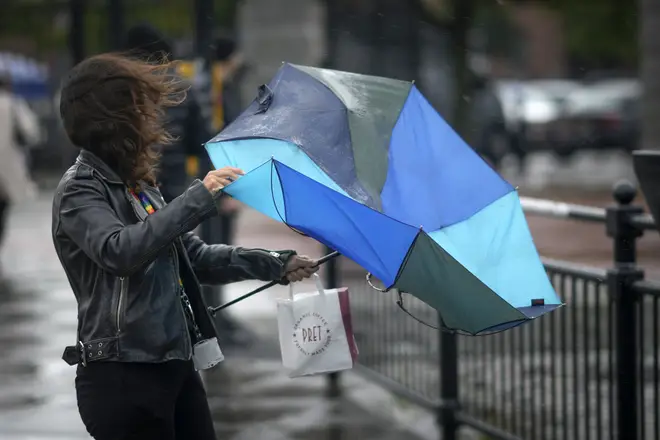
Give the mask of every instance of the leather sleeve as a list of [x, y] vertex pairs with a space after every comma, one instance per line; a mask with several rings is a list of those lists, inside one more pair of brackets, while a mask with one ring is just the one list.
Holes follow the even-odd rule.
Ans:
[[60, 223], [59, 228], [84, 251], [86, 255], [103, 269], [118, 276], [129, 276], [144, 265], [154, 260], [160, 252], [182, 234], [192, 230], [204, 220], [218, 213], [217, 212], [214, 198], [200, 181], [196, 181], [182, 194], [165, 207], [153, 214], [148, 216], [144, 222], [130, 225], [123, 224], [111, 206], [102, 185], [94, 179], [75, 178], [66, 183], [62, 194], [59, 211]]
[[182, 236], [183, 243], [199, 281], [203, 284], [223, 284], [252, 279], [267, 281], [279, 280], [284, 277], [286, 264], [290, 257], [296, 254], [295, 251], [272, 251], [261, 249], [252, 249], [219, 244], [209, 245], [205, 243], [193, 233], [187, 233]]

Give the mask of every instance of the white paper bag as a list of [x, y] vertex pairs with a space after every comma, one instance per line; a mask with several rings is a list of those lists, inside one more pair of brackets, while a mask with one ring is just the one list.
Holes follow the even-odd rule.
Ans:
[[317, 292], [294, 294], [291, 287], [289, 298], [278, 300], [278, 326], [283, 365], [290, 371], [289, 378], [334, 372], [352, 368], [358, 356], [358, 351], [353, 334], [350, 312], [349, 294], [346, 288], [324, 290], [319, 278], [315, 273]]

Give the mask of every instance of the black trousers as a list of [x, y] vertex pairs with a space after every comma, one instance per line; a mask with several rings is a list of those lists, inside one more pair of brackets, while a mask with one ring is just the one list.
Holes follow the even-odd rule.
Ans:
[[85, 367], [79, 364], [75, 384], [80, 415], [90, 435], [97, 440], [215, 440], [216, 438], [206, 395], [199, 373], [194, 370], [192, 362], [175, 360], [159, 364], [112, 362], [91, 362]]

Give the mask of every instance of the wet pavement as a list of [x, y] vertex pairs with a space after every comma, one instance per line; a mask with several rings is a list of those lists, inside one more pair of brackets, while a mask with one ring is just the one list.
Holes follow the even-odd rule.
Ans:
[[[19, 440], [89, 439], [78, 416], [73, 386], [74, 369], [60, 360], [62, 348], [75, 342], [76, 318], [75, 303], [52, 246], [50, 235], [50, 194], [45, 193], [38, 201], [14, 208], [10, 223], [9, 234], [1, 252], [0, 289], [0, 440]], [[343, 375], [344, 396], [333, 399], [325, 398], [326, 384], [324, 377], [290, 380], [281, 368], [276, 340], [272, 338], [275, 328], [273, 317], [275, 304], [270, 298], [286, 294], [286, 287], [249, 300], [232, 310], [236, 317], [247, 323], [263, 340], [252, 349], [229, 355], [221, 367], [204, 375], [219, 439], [247, 440], [376, 439], [380, 440], [437, 438], [432, 415], [423, 412], [398, 410], [396, 400], [382, 390], [352, 374]], [[294, 247], [317, 257], [321, 250], [319, 244], [285, 231], [272, 235], [272, 225], [263, 225], [262, 217], [252, 212], [245, 212], [237, 240], [247, 246], [257, 245], [275, 248]], [[258, 283], [241, 283], [231, 287], [227, 293], [231, 297], [239, 295]]]
[[[50, 194], [46, 191], [37, 202], [16, 207], [11, 218], [9, 235], [0, 255], [0, 440], [89, 439], [78, 417], [73, 387], [74, 369], [60, 360], [62, 349], [75, 341], [76, 312], [74, 300], [53, 249], [50, 236]], [[204, 376], [219, 438], [242, 440], [371, 439], [438, 439], [433, 415], [402, 401], [351, 373], [342, 376], [344, 396], [338, 399], [323, 398], [326, 388], [324, 378], [289, 379], [281, 368], [275, 330], [273, 299], [288, 294], [288, 288], [279, 286], [229, 308], [230, 312], [260, 337], [260, 342], [249, 350], [227, 353], [227, 359], [220, 368]], [[601, 266], [610, 265], [612, 243], [605, 235], [604, 225], [582, 224], [577, 222], [529, 217], [529, 223], [540, 253], [545, 256]], [[247, 208], [240, 215], [237, 242], [243, 246], [279, 249], [293, 248], [311, 256], [320, 256], [324, 249], [316, 242], [303, 237]], [[519, 183], [522, 194], [601, 206], [611, 203], [610, 185], [595, 185], [579, 191], [555, 185], [535, 186], [536, 173], [544, 168], [536, 164]], [[649, 232], [639, 243], [640, 260], [653, 277], [660, 277], [660, 236]], [[225, 299], [231, 299], [258, 286], [259, 282], [246, 282], [228, 286]], [[343, 263], [344, 276], [364, 278], [364, 270]], [[549, 180], [566, 180], [572, 173], [566, 170]], [[353, 292], [355, 305], [359, 306], [360, 292]], [[296, 287], [303, 291], [314, 287], [302, 284]], [[581, 176], [592, 174], [578, 166]], [[624, 165], [620, 177], [627, 177]]]

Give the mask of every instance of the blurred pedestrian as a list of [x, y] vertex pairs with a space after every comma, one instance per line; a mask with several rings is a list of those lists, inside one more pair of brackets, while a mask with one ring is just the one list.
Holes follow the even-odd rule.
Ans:
[[[241, 111], [240, 82], [245, 71], [246, 67], [242, 54], [238, 51], [236, 41], [228, 36], [220, 36], [214, 41], [215, 56], [210, 68], [211, 78], [211, 91], [212, 111], [211, 124], [214, 135], [219, 132], [239, 115]], [[221, 243], [231, 245], [234, 241], [236, 220], [241, 204], [230, 196], [225, 195], [220, 200], [220, 216], [209, 220], [202, 225], [202, 236], [210, 243]], [[236, 321], [225, 311], [220, 311], [216, 317], [216, 323], [224, 341], [231, 345], [243, 347], [252, 342], [254, 336], [243, 326]], [[220, 303], [224, 302], [224, 295], [221, 287], [209, 288], [205, 292], [210, 301]], [[201, 162], [206, 170], [213, 169], [212, 165], [206, 155]]]
[[24, 200], [28, 200], [36, 195], [36, 186], [31, 178], [27, 164], [27, 148], [40, 142], [41, 132], [38, 118], [25, 101], [12, 93], [11, 78], [7, 75], [0, 75], [0, 245], [4, 237], [9, 209], [12, 204]]
[[[211, 92], [213, 97], [213, 119], [212, 123], [214, 134], [219, 132], [239, 116], [241, 109], [240, 83], [246, 68], [243, 56], [237, 49], [235, 39], [228, 37], [218, 37], [215, 42], [215, 60], [212, 66]], [[227, 195], [222, 201], [221, 210], [222, 229], [220, 236], [223, 243], [231, 244], [234, 237], [234, 220], [240, 207], [239, 203]]]
[[242, 109], [240, 93], [240, 83], [247, 68], [243, 55], [238, 49], [236, 42], [232, 37], [222, 36], [215, 39], [215, 59], [212, 65], [212, 74], [211, 87], [213, 98], [213, 117], [212, 124], [214, 132], [219, 132], [239, 115]]
[[[187, 161], [189, 157], [203, 157], [207, 155], [202, 144], [209, 139], [210, 135], [202, 115], [198, 100], [194, 89], [190, 88], [186, 98], [182, 105], [166, 109], [166, 117], [167, 131], [177, 140], [169, 145], [160, 147], [161, 158], [158, 178], [161, 192], [167, 202], [173, 199], [184, 191], [191, 179], [187, 171]], [[168, 40], [155, 28], [148, 24], [138, 24], [128, 30], [125, 47], [129, 54], [145, 61], [154, 62], [173, 60], [172, 47]], [[176, 74], [176, 70], [172, 67], [171, 72], [173, 78]]]
[[191, 232], [201, 222], [217, 214], [217, 202], [223, 187], [242, 176], [243, 171], [229, 167], [209, 172], [202, 181], [196, 180], [180, 195], [166, 204], [155, 184], [159, 148], [173, 139], [160, 119], [166, 108], [183, 103], [183, 91], [172, 81], [169, 67], [104, 53], [77, 64], [63, 81], [60, 113], [70, 141], [82, 150], [76, 162], [64, 175], [57, 188], [53, 203], [52, 233], [55, 247], [78, 303], [78, 330], [76, 346], [67, 347], [62, 358], [70, 364], [78, 364], [76, 386], [79, 413], [88, 431], [97, 440], [135, 439], [144, 440], [204, 440], [216, 438], [203, 384], [195, 369], [205, 369], [221, 360], [215, 330], [198, 283], [218, 284], [248, 279], [298, 281], [317, 272], [316, 262], [289, 251], [272, 251], [206, 244]]

